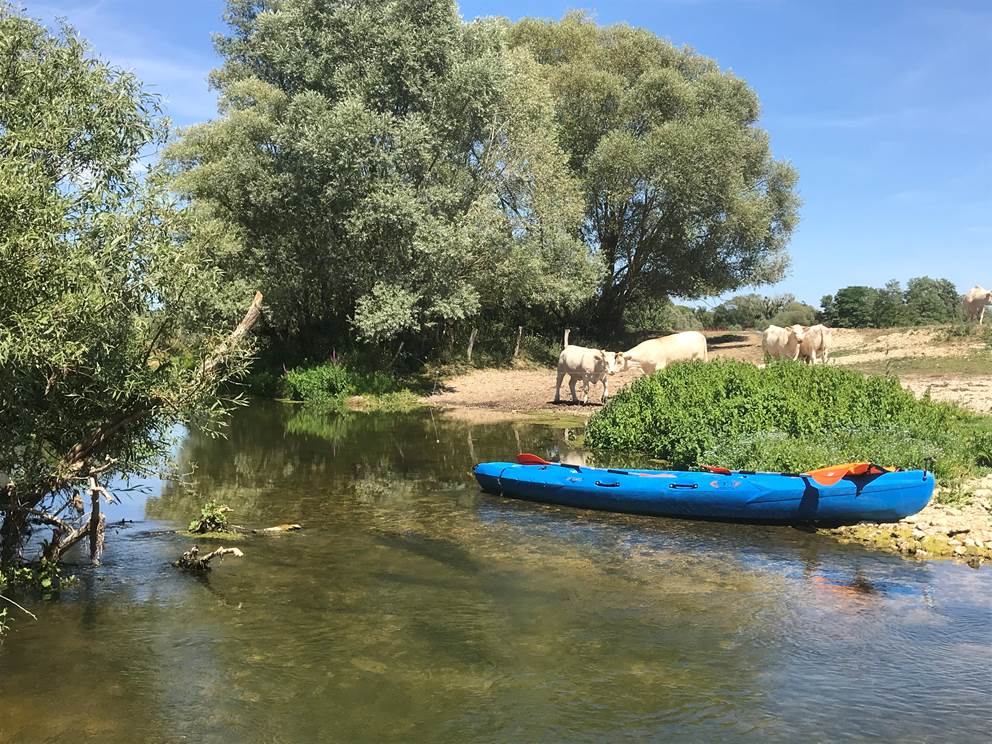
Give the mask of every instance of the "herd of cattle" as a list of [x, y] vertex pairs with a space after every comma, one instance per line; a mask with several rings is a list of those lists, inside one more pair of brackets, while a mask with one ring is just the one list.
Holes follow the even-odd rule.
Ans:
[[[673, 362], [679, 361], [708, 359], [707, 341], [704, 335], [696, 331], [687, 331], [645, 341], [625, 352], [615, 352], [572, 345], [566, 345], [559, 357], [554, 401], [560, 403], [560, 390], [563, 379], [568, 374], [572, 401], [577, 403], [576, 385], [580, 380], [583, 384], [583, 404], [588, 403], [590, 388], [601, 382], [603, 386], [603, 403], [609, 397], [608, 380], [610, 376], [632, 367], [641, 370], [642, 374], [649, 375]], [[762, 333], [762, 347], [766, 360], [780, 358], [803, 361], [809, 364], [828, 362], [832, 336], [831, 328], [821, 324], [806, 327], [798, 324], [784, 328], [772, 324]], [[963, 306], [965, 317], [983, 323], [985, 307], [992, 303], [992, 291], [976, 286], [965, 295]]]

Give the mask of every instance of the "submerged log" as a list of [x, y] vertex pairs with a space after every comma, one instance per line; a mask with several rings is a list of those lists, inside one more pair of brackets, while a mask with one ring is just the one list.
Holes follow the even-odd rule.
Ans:
[[183, 553], [172, 565], [185, 571], [196, 572], [205, 572], [211, 569], [209, 562], [215, 558], [227, 555], [231, 555], [235, 557], [243, 557], [243, 552], [237, 548], [231, 548], [221, 547], [207, 554], [201, 558], [199, 554], [198, 546], [193, 546], [191, 549]]
[[302, 525], [295, 523], [288, 523], [261, 529], [252, 530], [253, 533], [270, 534], [282, 533], [302, 530]]

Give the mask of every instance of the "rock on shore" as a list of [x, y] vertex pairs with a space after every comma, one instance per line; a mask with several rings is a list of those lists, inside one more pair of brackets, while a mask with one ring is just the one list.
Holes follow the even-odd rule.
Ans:
[[869, 547], [897, 552], [906, 556], [920, 559], [935, 558], [948, 558], [964, 561], [975, 567], [986, 561], [992, 561], [992, 474], [969, 484], [970, 498], [965, 505], [953, 506], [933, 501], [922, 511], [895, 523], [879, 524], [862, 524], [824, 530], [844, 542], [857, 542]]

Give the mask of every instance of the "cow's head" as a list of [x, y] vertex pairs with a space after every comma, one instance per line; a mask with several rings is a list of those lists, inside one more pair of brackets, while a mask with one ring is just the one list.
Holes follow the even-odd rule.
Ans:
[[599, 350], [599, 355], [606, 364], [606, 370], [609, 375], [617, 374], [615, 372], [622, 370], [624, 361], [625, 361], [619, 352], [612, 352], [605, 350]]
[[791, 326], [787, 329], [789, 333], [790, 337], [794, 337], [797, 343], [801, 343], [805, 337], [807, 329], [798, 324], [796, 324]]

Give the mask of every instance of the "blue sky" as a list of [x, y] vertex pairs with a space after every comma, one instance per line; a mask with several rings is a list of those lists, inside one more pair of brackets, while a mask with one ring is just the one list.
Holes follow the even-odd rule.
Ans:
[[[585, 8], [601, 23], [625, 22], [650, 29], [678, 45], [689, 45], [748, 81], [763, 102], [762, 126], [769, 131], [775, 156], [792, 162], [800, 173], [801, 221], [791, 243], [792, 266], [788, 277], [776, 286], [759, 288], [764, 293], [790, 292], [816, 305], [822, 295], [848, 284], [873, 284], [925, 274], [950, 278], [963, 291], [977, 282], [992, 287], [992, 4], [984, 0], [945, 2], [878, 0], [813, 2], [805, 0], [586, 0], [577, 2], [464, 0], [459, 4], [464, 18], [487, 15], [559, 17], [569, 8]], [[220, 62], [212, 48], [211, 34], [222, 30], [223, 0], [174, 0], [166, 4], [125, 0], [23, 0], [30, 15], [48, 21], [64, 16], [102, 57], [135, 71], [152, 90], [162, 94], [167, 112], [179, 127], [213, 117], [216, 99], [205, 83], [208, 72]]]

